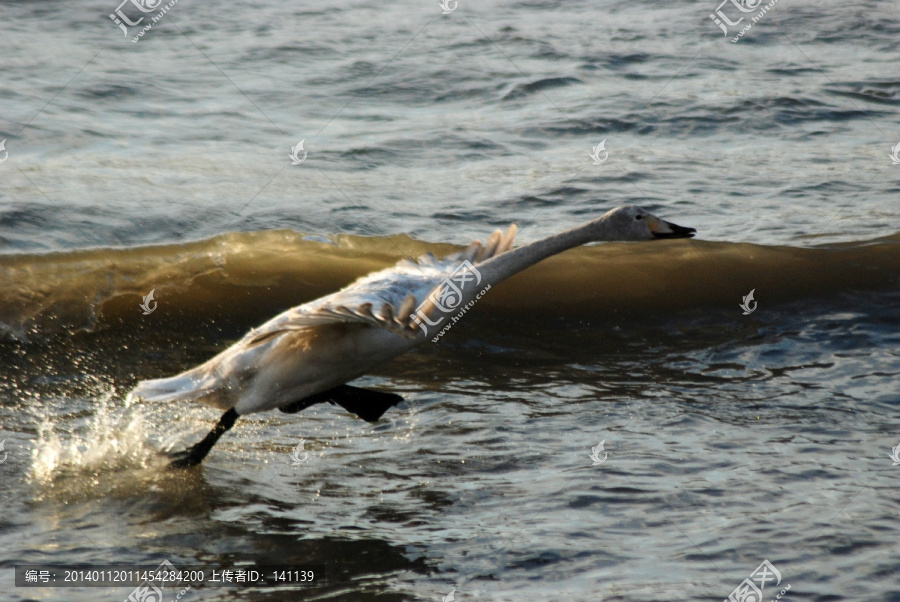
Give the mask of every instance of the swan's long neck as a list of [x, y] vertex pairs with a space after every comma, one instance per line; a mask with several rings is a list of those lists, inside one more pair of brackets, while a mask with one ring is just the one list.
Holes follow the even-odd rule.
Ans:
[[590, 242], [609, 239], [608, 223], [601, 218], [578, 227], [559, 233], [506, 252], [478, 265], [477, 268], [485, 281], [493, 286], [501, 282], [507, 278], [547, 258], [567, 250]]

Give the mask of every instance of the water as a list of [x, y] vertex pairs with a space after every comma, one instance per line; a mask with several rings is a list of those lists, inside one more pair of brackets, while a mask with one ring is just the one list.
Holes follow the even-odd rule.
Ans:
[[[315, 7], [273, 2], [179, 3], [134, 44], [108, 18], [116, 2], [1, 4], [0, 135], [10, 156], [0, 167], [0, 437], [3, 441], [0, 600], [125, 600], [131, 589], [25, 589], [13, 587], [12, 565], [25, 563], [324, 564], [316, 588], [192, 589], [183, 600], [440, 600], [455, 588], [456, 600], [722, 600], [767, 558], [783, 576], [763, 592], [768, 600], [790, 583], [786, 600], [900, 600], [896, 578], [897, 498], [890, 449], [900, 443], [898, 173], [888, 154], [899, 141], [898, 14], [890, 2], [779, 2], [735, 44], [708, 17], [717, 3], [463, 2], [445, 17], [436, 2], [369, 3], [341, 1]], [[699, 231], [697, 240], [593, 246], [563, 254], [495, 288], [437, 346], [429, 343], [355, 383], [401, 393], [407, 400], [370, 426], [331, 406], [243, 417], [196, 472], [163, 471], [159, 450], [184, 448], [210, 429], [219, 412], [192, 404], [125, 404], [124, 396], [139, 379], [170, 375], [207, 359], [263, 320], [410, 254], [445, 253], [515, 221], [523, 243], [575, 225], [627, 202]], [[153, 288], [159, 309], [145, 317], [137, 304]], [[293, 467], [289, 454], [302, 439], [310, 461]], [[737, 305], [752, 288], [759, 307], [746, 317]], [[287, 154], [302, 139], [309, 156], [294, 167]], [[595, 166], [588, 154], [603, 139], [610, 158]], [[603, 440], [605, 461], [594, 466], [589, 453]]]

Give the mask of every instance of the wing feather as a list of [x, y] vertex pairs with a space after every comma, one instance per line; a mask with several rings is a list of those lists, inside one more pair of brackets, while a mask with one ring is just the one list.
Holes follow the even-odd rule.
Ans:
[[511, 224], [507, 231], [503, 236], [500, 246], [497, 253], [504, 253], [512, 248], [517, 232], [517, 227], [515, 224]]
[[[380, 328], [407, 338], [415, 338], [420, 330], [411, 326], [408, 320], [402, 321], [397, 319], [390, 313], [384, 311], [384, 306], [379, 314], [375, 314], [371, 311], [372, 303], [367, 303], [354, 308], [341, 305], [328, 307], [323, 307], [304, 312], [297, 312], [288, 319], [283, 320], [279, 323], [249, 336], [248, 344], [259, 344], [287, 331], [305, 330], [311, 327], [342, 323], [366, 325]], [[411, 294], [412, 302], [409, 312], [415, 307], [415, 298]]]
[[500, 244], [502, 237], [502, 232], [499, 230], [495, 230], [489, 238], [487, 243], [485, 247], [484, 254], [485, 258], [489, 258], [495, 256]]

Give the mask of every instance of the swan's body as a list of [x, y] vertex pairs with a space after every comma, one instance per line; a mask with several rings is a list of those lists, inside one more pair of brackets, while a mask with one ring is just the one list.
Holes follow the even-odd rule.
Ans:
[[[155, 401], [199, 400], [223, 410], [234, 408], [239, 415], [275, 409], [358, 378], [376, 366], [423, 343], [426, 339], [410, 317], [416, 306], [414, 299], [424, 299], [466, 259], [472, 260], [479, 251], [484, 255], [485, 249], [476, 243], [464, 251], [439, 260], [429, 254], [416, 261], [404, 260], [394, 266], [361, 278], [339, 291], [285, 311], [259, 327], [251, 330], [239, 341], [202, 365], [171, 378], [143, 381], [132, 391], [132, 396]], [[387, 318], [380, 314], [385, 305], [391, 308]], [[511, 246], [514, 227], [508, 233]], [[373, 311], [364, 311], [368, 304]]]
[[[620, 207], [585, 225], [512, 250], [516, 229], [514, 225], [504, 234], [497, 230], [484, 246], [476, 241], [466, 250], [439, 260], [429, 254], [415, 262], [404, 260], [390, 268], [365, 276], [340, 291], [283, 312], [204, 364], [171, 378], [142, 381], [129, 396], [155, 401], [197, 400], [228, 411], [216, 429], [181, 460], [181, 466], [199, 463], [225, 429], [229, 429], [239, 415], [279, 408], [295, 412], [320, 401], [334, 401], [364, 417], [376, 419], [400, 397], [343, 386], [383, 363], [423, 343], [444, 325], [446, 317], [439, 299], [449, 277], [459, 273], [460, 264], [467, 261], [481, 279], [476, 286], [470, 277], [453, 300], [453, 307], [463, 307], [485, 289], [550, 256], [587, 242], [609, 240], [628, 241], [691, 237], [695, 230], [670, 224], [636, 207]], [[365, 402], [383, 406], [380, 410], [366, 412]], [[419, 308], [416, 300], [427, 300]]]

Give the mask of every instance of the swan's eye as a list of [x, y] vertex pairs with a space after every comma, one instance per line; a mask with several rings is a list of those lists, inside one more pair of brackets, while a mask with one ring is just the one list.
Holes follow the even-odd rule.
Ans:
[[641, 220], [643, 216], [639, 215], [634, 218], [637, 220]]

